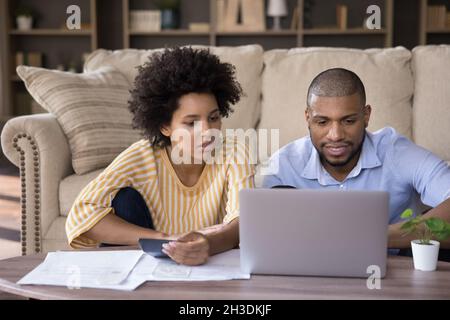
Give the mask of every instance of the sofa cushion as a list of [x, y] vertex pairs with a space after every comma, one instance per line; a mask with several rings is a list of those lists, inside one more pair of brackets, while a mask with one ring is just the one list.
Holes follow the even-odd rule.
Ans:
[[275, 50], [267, 51], [264, 55], [265, 70], [263, 74], [262, 91], [262, 115], [259, 128], [274, 129], [280, 129], [280, 147], [298, 138], [307, 135], [308, 131], [304, 115], [308, 87], [315, 76], [328, 68], [341, 67], [354, 71], [362, 80], [365, 86], [368, 104], [372, 105], [372, 114], [368, 130], [376, 130], [385, 126], [392, 126], [400, 133], [411, 138], [411, 100], [413, 92], [413, 80], [410, 65], [411, 54], [406, 48], [398, 47], [387, 49], [370, 49], [366, 50], [335, 48], [298, 48], [287, 50]]
[[415, 88], [413, 106], [413, 133], [414, 141], [418, 144], [433, 152], [446, 161], [450, 161], [450, 132], [449, 128], [450, 120], [450, 92], [449, 88], [450, 80], [450, 45], [428, 45], [414, 48], [412, 52], [412, 65], [415, 84]]
[[[211, 52], [219, 57], [221, 61], [233, 64], [236, 68], [236, 76], [243, 89], [245, 95], [238, 104], [234, 106], [234, 112], [227, 118], [223, 120], [223, 128], [242, 128], [246, 129], [255, 127], [260, 115], [261, 74], [263, 67], [263, 50], [261, 46], [257, 45], [246, 45], [248, 46], [230, 47], [217, 47], [191, 46], [194, 48], [210, 48]], [[133, 84], [138, 71], [137, 67], [147, 62], [150, 55], [156, 52], [160, 52], [163, 49], [147, 50], [128, 49], [113, 51], [109, 51], [101, 49], [95, 51], [88, 57], [84, 66], [85, 72], [91, 72], [105, 66], [114, 66], [126, 76], [130, 84]]]
[[67, 216], [76, 198], [84, 187], [101, 173], [105, 169], [101, 169], [82, 175], [78, 175], [74, 174], [63, 179], [60, 183], [59, 192], [60, 214], [62, 216]]
[[22, 79], [33, 98], [48, 111], [55, 115], [68, 140], [72, 156], [72, 163], [74, 170], [77, 174], [83, 174], [93, 170], [107, 166], [118, 154], [140, 138], [138, 131], [133, 130], [131, 126], [132, 117], [127, 107], [127, 103], [129, 96], [129, 84], [126, 78], [118, 71], [110, 67], [99, 69], [94, 72], [83, 74], [78, 74], [25, 66], [19, 66], [16, 71]]

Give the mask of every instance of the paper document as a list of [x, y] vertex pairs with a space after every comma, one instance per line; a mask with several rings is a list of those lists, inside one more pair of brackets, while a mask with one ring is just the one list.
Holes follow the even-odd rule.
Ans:
[[142, 283], [131, 283], [126, 280], [138, 261], [142, 257], [143, 252], [139, 250], [128, 250], [126, 251], [88, 251], [56, 252], [48, 253], [44, 262], [24, 277], [18, 281], [18, 284], [50, 285], [65, 286], [69, 288], [105, 288], [129, 290], [133, 290]]
[[135, 289], [147, 281], [213, 281], [237, 279], [250, 279], [250, 274], [242, 273], [240, 269], [240, 261], [239, 250], [233, 250], [210, 257], [206, 264], [199, 266], [190, 266], [180, 265], [167, 258], [155, 258], [140, 251], [131, 250], [125, 251], [119, 250], [115, 251], [99, 251], [57, 252], [49, 253], [43, 263], [17, 282], [21, 285], [46, 285], [65, 286], [71, 289], [76, 288], [94, 288], [124, 290], [130, 291]]
[[239, 279], [250, 279], [250, 274], [242, 273], [240, 266], [240, 259], [239, 250], [232, 250], [210, 257], [206, 264], [199, 266], [188, 266], [180, 265], [169, 259], [159, 258], [155, 258], [149, 255], [144, 255], [138, 263], [130, 275], [130, 278], [142, 278], [148, 281], [213, 281]]

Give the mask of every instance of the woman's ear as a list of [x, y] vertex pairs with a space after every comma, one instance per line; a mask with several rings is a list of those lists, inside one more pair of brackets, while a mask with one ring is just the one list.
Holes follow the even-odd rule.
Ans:
[[171, 131], [170, 127], [169, 127], [165, 125], [166, 126], [161, 126], [160, 130], [163, 135], [167, 137], [170, 137], [171, 135]]

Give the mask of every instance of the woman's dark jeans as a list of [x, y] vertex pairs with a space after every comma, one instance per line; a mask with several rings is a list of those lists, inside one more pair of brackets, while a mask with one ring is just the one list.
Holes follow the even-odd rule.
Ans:
[[[154, 229], [154, 228], [150, 212], [147, 206], [145, 201], [139, 192], [130, 187], [126, 187], [119, 190], [112, 202], [112, 206], [114, 209], [115, 215], [132, 224], [142, 227], [150, 229]], [[102, 247], [113, 246], [108, 244], [102, 243], [100, 246]]]

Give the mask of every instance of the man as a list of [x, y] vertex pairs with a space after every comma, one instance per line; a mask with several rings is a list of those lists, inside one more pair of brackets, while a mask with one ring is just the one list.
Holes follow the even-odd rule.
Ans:
[[[423, 203], [433, 208], [426, 213], [427, 216], [439, 217], [450, 222], [450, 168], [446, 163], [430, 152], [416, 145], [406, 138], [400, 135], [392, 128], [385, 128], [373, 133], [367, 132], [372, 107], [366, 104], [366, 99], [364, 85], [356, 74], [346, 69], [336, 68], [327, 70], [316, 76], [309, 87], [305, 114], [308, 125], [310, 136], [299, 139], [285, 146], [272, 156], [271, 163], [278, 163], [278, 171], [265, 177], [263, 186], [267, 188], [284, 185], [307, 189], [380, 190], [388, 191], [390, 195], [388, 243], [389, 248], [409, 248], [414, 235], [404, 237], [404, 231], [400, 229], [402, 223], [399, 215], [414, 202], [415, 195], [419, 194]], [[450, 239], [441, 242], [441, 248], [450, 248]]]

